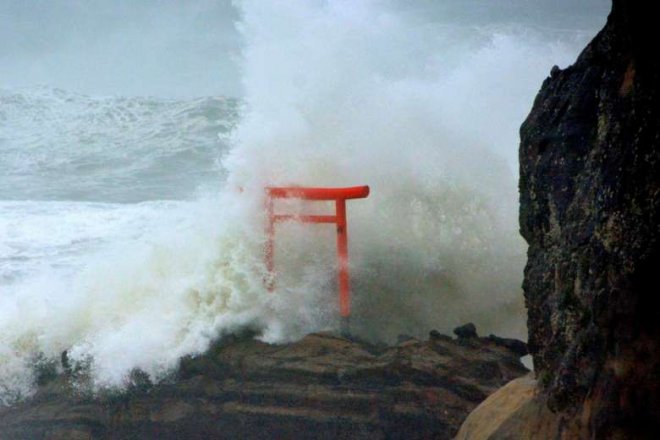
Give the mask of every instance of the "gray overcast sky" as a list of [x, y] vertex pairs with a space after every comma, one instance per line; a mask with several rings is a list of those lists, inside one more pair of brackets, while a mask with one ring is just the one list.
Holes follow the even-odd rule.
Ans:
[[240, 51], [240, 40], [233, 23], [239, 16], [229, 0], [160, 1], [152, 0], [0, 0], [0, 87], [17, 87], [37, 85], [47, 85], [93, 94], [157, 95], [163, 96], [240, 95], [239, 77], [236, 57]]
[[[240, 15], [230, 0], [0, 0], [0, 87], [28, 87], [36, 85], [47, 85], [90, 94], [150, 95], [174, 97], [220, 95], [241, 96], [239, 61], [241, 39], [233, 24]], [[562, 26], [571, 29], [601, 25], [609, 9], [610, 0], [384, 0], [390, 8], [422, 17], [426, 20], [482, 24], [486, 22], [519, 21], [539, 25]]]

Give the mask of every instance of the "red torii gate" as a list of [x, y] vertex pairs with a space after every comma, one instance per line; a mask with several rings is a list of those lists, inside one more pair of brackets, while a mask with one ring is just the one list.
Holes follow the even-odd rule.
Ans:
[[[369, 186], [355, 186], [357, 187], [335, 188], [301, 187], [266, 187], [267, 237], [265, 252], [266, 267], [269, 274], [267, 285], [271, 292], [274, 288], [274, 243], [275, 225], [279, 222], [290, 220], [298, 221], [304, 223], [335, 223], [337, 232], [337, 254], [339, 267], [338, 276], [339, 304], [340, 313], [343, 318], [348, 318], [350, 314], [350, 290], [348, 266], [348, 243], [346, 209], [346, 200], [350, 199], [365, 198], [369, 195]], [[335, 215], [310, 215], [278, 214], [274, 213], [274, 199], [283, 199], [290, 198], [317, 201], [335, 201]]]

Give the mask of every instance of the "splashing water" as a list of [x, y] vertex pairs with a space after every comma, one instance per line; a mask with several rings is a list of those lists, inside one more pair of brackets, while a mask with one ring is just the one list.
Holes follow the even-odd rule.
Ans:
[[276, 252], [277, 292], [268, 295], [263, 285], [263, 186], [269, 184], [318, 186], [371, 185], [370, 198], [348, 203], [352, 285], [354, 293], [353, 332], [373, 340], [390, 340], [400, 333], [421, 335], [434, 327], [444, 332], [466, 321], [475, 321], [481, 330], [525, 338], [521, 283], [525, 248], [517, 232], [516, 150], [517, 130], [540, 83], [553, 64], [568, 64], [585, 41], [585, 33], [556, 34], [504, 26], [470, 27], [424, 21], [374, 2], [310, 2], [297, 0], [282, 3], [247, 1], [241, 4], [245, 108], [240, 118], [238, 103], [212, 98], [183, 101], [129, 98], [92, 98], [61, 91], [4, 91], [0, 97], [0, 160], [4, 169], [0, 223], [0, 401], [8, 402], [32, 392], [36, 358], [57, 359], [65, 349], [73, 361], [90, 363], [94, 387], [122, 386], [136, 367], [158, 380], [173, 369], [182, 355], [202, 353], [213, 339], [248, 325], [259, 330], [266, 341], [284, 341], [336, 325], [335, 265], [331, 227], [290, 224], [279, 228]]

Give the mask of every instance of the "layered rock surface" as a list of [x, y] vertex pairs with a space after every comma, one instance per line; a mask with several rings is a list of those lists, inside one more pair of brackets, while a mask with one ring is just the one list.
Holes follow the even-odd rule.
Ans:
[[161, 439], [264, 438], [426, 438], [449, 439], [455, 435], [462, 420], [475, 406], [503, 384], [528, 372], [519, 360], [525, 349], [523, 343], [494, 337], [480, 338], [470, 332], [456, 340], [433, 332], [428, 342], [405, 337], [397, 346], [378, 347], [328, 334], [312, 334], [295, 343], [280, 345], [263, 344], [250, 336], [225, 338], [202, 356], [184, 359], [176, 376], [164, 383], [153, 385], [136, 373], [134, 384], [127, 392], [86, 396], [71, 388], [71, 372], [51, 377], [29, 401], [0, 410], [0, 439], [64, 439], [157, 438]]

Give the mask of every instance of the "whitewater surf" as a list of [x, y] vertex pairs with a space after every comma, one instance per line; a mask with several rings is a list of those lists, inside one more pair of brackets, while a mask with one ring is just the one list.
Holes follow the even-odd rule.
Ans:
[[4, 88], [0, 93], [0, 402], [9, 403], [32, 393], [38, 363], [59, 360], [64, 350], [71, 361], [89, 366], [93, 388], [122, 387], [137, 368], [156, 381], [169, 375], [183, 355], [202, 353], [213, 339], [248, 326], [269, 342], [294, 340], [311, 331], [338, 328], [333, 230], [288, 224], [278, 230], [278, 290], [270, 295], [264, 285], [264, 185], [346, 186], [370, 184], [371, 197], [349, 207], [351, 235], [351, 275], [354, 294], [352, 332], [370, 341], [394, 340], [399, 333], [421, 335], [433, 328], [443, 331], [470, 320], [486, 332], [525, 338], [521, 284], [525, 250], [517, 225], [516, 151], [518, 128], [542, 79], [554, 64], [567, 65], [584, 44], [589, 33], [498, 23], [463, 24], [429, 18], [421, 11], [403, 11], [386, 2], [243, 2], [239, 5], [243, 98], [174, 98], [95, 96], [48, 87]]

